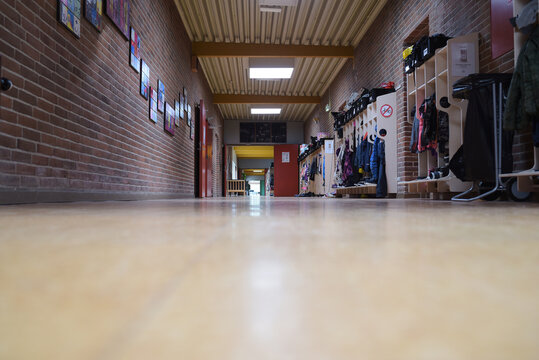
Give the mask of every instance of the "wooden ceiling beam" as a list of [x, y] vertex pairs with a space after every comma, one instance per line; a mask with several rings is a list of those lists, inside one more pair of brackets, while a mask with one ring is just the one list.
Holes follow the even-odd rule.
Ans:
[[260, 58], [283, 57], [294, 58], [298, 57], [303, 58], [354, 58], [354, 48], [351, 46], [325, 46], [303, 45], [288, 45], [266, 44], [225, 43], [205, 42], [192, 42], [192, 55], [198, 57], [247, 57]]
[[321, 97], [317, 96], [277, 96], [255, 95], [240, 95], [218, 94], [213, 94], [213, 104], [252, 104], [261, 105], [284, 104], [321, 104]]

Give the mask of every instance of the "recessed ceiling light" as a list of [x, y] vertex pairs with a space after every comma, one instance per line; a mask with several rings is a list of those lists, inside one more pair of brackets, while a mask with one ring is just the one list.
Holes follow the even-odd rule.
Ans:
[[251, 114], [254, 115], [277, 115], [281, 113], [281, 108], [251, 108]]
[[280, 7], [276, 7], [260, 6], [260, 11], [263, 12], [277, 13], [281, 13], [282, 9]]
[[298, 0], [259, 0], [260, 5], [263, 6], [297, 6], [298, 2]]
[[249, 61], [249, 75], [250, 79], [290, 79], [294, 69], [295, 62], [294, 58], [251, 58]]
[[290, 79], [292, 75], [294, 68], [249, 68], [249, 75], [250, 79]]

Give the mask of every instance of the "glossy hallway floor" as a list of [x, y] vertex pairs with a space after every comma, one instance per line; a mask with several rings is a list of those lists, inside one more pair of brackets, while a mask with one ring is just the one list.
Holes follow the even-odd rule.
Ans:
[[210, 360], [350, 360], [539, 359], [539, 204], [491, 203], [460, 204], [414, 200], [308, 199], [229, 199], [56, 204], [0, 207], [0, 359], [171, 359]]

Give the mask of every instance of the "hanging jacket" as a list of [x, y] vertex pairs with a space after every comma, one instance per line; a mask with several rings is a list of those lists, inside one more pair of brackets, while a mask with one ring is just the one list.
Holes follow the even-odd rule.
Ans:
[[418, 110], [419, 124], [419, 130], [418, 151], [421, 152], [425, 151], [427, 149], [437, 149], [436, 135], [437, 137], [437, 111], [435, 105], [435, 94], [430, 97], [425, 99], [421, 105]]
[[420, 107], [417, 112], [418, 124], [418, 134], [417, 151], [418, 153], [423, 152], [426, 150], [425, 142], [426, 140], [424, 137], [424, 122], [423, 113], [419, 110], [424, 106], [424, 102]]
[[346, 139], [345, 146], [344, 160], [343, 167], [343, 181], [346, 182], [346, 181], [353, 173], [353, 166], [352, 162], [353, 162], [352, 156], [352, 152], [350, 150], [349, 145], [349, 141], [347, 140]]
[[380, 148], [379, 147], [380, 140], [381, 139], [376, 136], [372, 152], [370, 159], [370, 169], [372, 173], [371, 180], [371, 182], [376, 183], [378, 179], [379, 171], [379, 152]]
[[425, 129], [426, 141], [427, 139], [426, 147], [429, 149], [436, 149], [437, 147], [438, 118], [438, 113], [436, 107], [436, 96], [434, 93], [432, 96], [426, 99], [424, 111]]
[[362, 169], [366, 172], [370, 172], [370, 158], [372, 151], [372, 144], [368, 142], [367, 137], [368, 139], [368, 134], [364, 134], [366, 135], [362, 138], [360, 145], [359, 163], [358, 167]]
[[448, 143], [449, 141], [449, 118], [448, 113], [439, 110], [438, 115], [438, 134], [437, 139], [439, 146], [440, 150], [440, 154], [445, 155], [449, 155]]
[[315, 156], [312, 161], [309, 175], [309, 179], [312, 181], [316, 180], [315, 179], [315, 176], [317, 172], [318, 168], [317, 161], [317, 157]]
[[323, 186], [325, 186], [325, 173], [326, 157], [324, 153], [323, 160], [322, 170], [323, 182]]
[[336, 162], [336, 166], [334, 174], [334, 177], [335, 185], [339, 186], [342, 185], [342, 176], [343, 170], [342, 172], [343, 167], [342, 166], [344, 155], [344, 144], [336, 150], [337, 159]]
[[361, 138], [358, 134], [357, 139], [357, 143], [356, 150], [354, 158], [354, 163], [353, 161], [354, 168], [360, 169], [361, 167], [362, 145]]
[[503, 119], [503, 126], [505, 130], [519, 130], [528, 128], [534, 119], [539, 116], [539, 26], [537, 26], [522, 49], [517, 61], [510, 87]]
[[378, 148], [377, 152], [378, 160], [378, 178], [376, 190], [376, 198], [382, 198], [387, 196], [387, 181], [385, 155], [385, 141], [380, 140], [378, 143]]
[[411, 111], [411, 115], [414, 119], [412, 127], [412, 131], [410, 145], [410, 152], [414, 153], [418, 153], [419, 130], [419, 120], [417, 116], [416, 110], [416, 106], [414, 106]]

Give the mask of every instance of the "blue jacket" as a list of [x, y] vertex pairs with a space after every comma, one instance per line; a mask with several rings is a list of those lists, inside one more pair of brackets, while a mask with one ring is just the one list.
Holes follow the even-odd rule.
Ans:
[[380, 143], [380, 139], [376, 136], [375, 140], [372, 153], [370, 157], [370, 168], [372, 175], [371, 179], [372, 181], [376, 181], [378, 179], [379, 161]]

